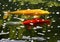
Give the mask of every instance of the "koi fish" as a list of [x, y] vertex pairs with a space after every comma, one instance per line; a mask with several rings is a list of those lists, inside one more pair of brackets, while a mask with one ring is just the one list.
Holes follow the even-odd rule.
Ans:
[[31, 26], [37, 26], [38, 24], [41, 25], [47, 24], [48, 26], [50, 24], [50, 20], [46, 20], [39, 18], [41, 19], [37, 18], [32, 20], [27, 20], [23, 22], [23, 24], [28, 26], [28, 29], [31, 29]]
[[33, 9], [29, 10], [19, 10], [11, 12], [3, 12], [5, 13], [3, 17], [3, 19], [7, 19], [7, 17], [11, 14], [22, 15], [20, 14], [29, 15], [43, 15], [50, 14], [50, 12], [44, 10], [38, 9]]
[[50, 20], [38, 19], [34, 19], [32, 20], [27, 20], [22, 23], [25, 25], [33, 25], [42, 24], [46, 23], [47, 25], [50, 24]]

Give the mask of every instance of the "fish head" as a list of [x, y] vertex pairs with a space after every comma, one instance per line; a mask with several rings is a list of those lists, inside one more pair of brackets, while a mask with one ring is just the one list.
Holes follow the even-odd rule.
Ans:
[[42, 15], [49, 14], [52, 12], [46, 11], [42, 11], [41, 13]]

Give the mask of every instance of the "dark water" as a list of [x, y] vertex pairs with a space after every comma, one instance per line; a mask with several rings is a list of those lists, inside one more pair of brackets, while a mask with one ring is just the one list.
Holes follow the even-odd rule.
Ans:
[[[30, 32], [27, 32], [27, 31], [22, 34], [33, 37], [32, 36], [39, 36], [39, 37], [44, 37], [48, 42], [57, 42], [57, 40], [60, 40], [60, 6], [55, 6], [55, 4], [54, 5], [50, 5], [46, 3], [49, 3], [50, 1], [48, 1], [44, 3], [38, 3], [38, 4], [31, 4], [29, 2], [24, 2], [24, 4], [22, 6], [21, 3], [18, 1], [17, 2], [8, 2], [7, 0], [6, 1], [2, 0], [0, 1], [0, 15], [2, 15], [0, 16], [0, 24], [3, 24], [7, 22], [10, 22], [10, 21], [19, 21], [18, 19], [15, 19], [13, 17], [15, 17], [15, 15], [12, 15], [12, 16], [11, 18], [10, 21], [8, 21], [7, 19], [5, 20], [3, 19], [3, 15], [4, 15], [3, 11], [7, 11], [10, 10], [10, 11], [16, 11], [18, 9], [20, 10], [20, 9], [43, 9], [43, 10], [46, 10], [52, 12], [50, 15], [47, 15], [47, 16], [41, 16], [41, 18], [44, 18], [45, 19], [45, 17], [46, 17], [46, 19], [50, 19], [52, 23], [51, 23], [51, 26], [50, 27], [44, 27], [45, 29], [41, 29], [39, 30], [37, 29], [36, 31], [38, 31], [37, 33], [34, 33], [34, 35], [30, 35], [33, 34], [33, 33]], [[5, 33], [9, 32], [8, 34], [2, 34], [2, 35], [0, 35], [0, 39], [2, 39], [2, 38], [11, 38], [11, 39], [17, 39], [17, 37], [19, 37], [20, 34], [19, 33], [20, 33], [19, 31], [21, 30], [16, 29], [16, 27], [19, 27], [17, 26], [15, 27], [15, 26], [8, 26], [8, 25], [4, 29], [2, 25], [0, 25], [0, 33], [3, 31]], [[52, 3], [52, 2], [57, 2], [58, 4], [60, 4], [59, 1], [56, 0], [56, 1], [53, 1], [51, 2]], [[39, 34], [37, 34], [38, 32], [43, 33], [44, 35], [39, 35]], [[24, 42], [24, 41], [12, 41], [12, 42]], [[20, 16], [18, 16], [18, 18], [23, 18], [23, 16], [20, 15]], [[15, 35], [18, 31], [19, 33], [17, 35]], [[16, 31], [14, 33], [12, 32], [13, 30]], [[10, 40], [7, 40], [7, 42], [10, 42]], [[45, 31], [45, 32], [42, 32], [42, 31]], [[47, 18], [48, 16], [49, 18]], [[1, 42], [3, 42], [2, 40]], [[3, 21], [6, 21], [6, 22]], [[10, 30], [12, 30], [10, 31]], [[30, 18], [29, 19], [30, 19]], [[50, 32], [49, 32], [50, 31]], [[30, 33], [31, 33], [31, 34]], [[12, 35], [12, 36], [11, 36]], [[20, 39], [20, 38], [19, 38]], [[6, 40], [5, 41], [6, 41]]]

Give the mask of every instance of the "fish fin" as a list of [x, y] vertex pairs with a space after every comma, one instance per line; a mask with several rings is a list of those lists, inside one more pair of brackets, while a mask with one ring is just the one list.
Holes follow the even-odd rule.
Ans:
[[41, 16], [37, 15], [34, 15], [34, 18], [39, 18]]

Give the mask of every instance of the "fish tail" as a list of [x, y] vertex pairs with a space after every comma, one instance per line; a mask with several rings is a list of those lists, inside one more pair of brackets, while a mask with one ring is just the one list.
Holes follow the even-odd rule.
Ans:
[[9, 12], [4, 11], [3, 13], [4, 13], [3, 19], [7, 19], [9, 15]]

